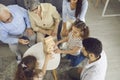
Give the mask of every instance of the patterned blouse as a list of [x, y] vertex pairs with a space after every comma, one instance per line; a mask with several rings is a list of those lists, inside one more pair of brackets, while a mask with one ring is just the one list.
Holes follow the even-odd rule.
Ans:
[[[73, 49], [75, 47], [80, 47], [81, 50], [82, 44], [82, 39], [80, 38], [74, 38], [73, 35], [72, 31], [71, 31], [68, 36], [69, 40], [68, 38], [68, 44], [67, 42], [68, 49]], [[80, 51], [79, 49], [78, 53]]]

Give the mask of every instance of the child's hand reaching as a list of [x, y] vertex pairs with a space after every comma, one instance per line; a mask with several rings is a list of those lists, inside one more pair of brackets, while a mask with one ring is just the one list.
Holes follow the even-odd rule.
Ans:
[[63, 51], [58, 48], [53, 51], [56, 53], [63, 53], [61, 52]]

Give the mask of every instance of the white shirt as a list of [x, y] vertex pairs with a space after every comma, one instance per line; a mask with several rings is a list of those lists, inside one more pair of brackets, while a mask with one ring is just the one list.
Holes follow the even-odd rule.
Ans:
[[[73, 10], [71, 10], [70, 6], [70, 2], [66, 1], [68, 0], [63, 0], [62, 8], [63, 6], [62, 11], [62, 16], [63, 22], [65, 22], [69, 20], [69, 19], [76, 20], [75, 13], [75, 9]], [[88, 1], [86, 0], [82, 0], [82, 3], [81, 12], [78, 18], [82, 21], [86, 22], [85, 21], [85, 17], [88, 7]]]
[[89, 64], [89, 63], [85, 66], [81, 74], [80, 79], [81, 80], [105, 80], [105, 78], [107, 67], [107, 62], [106, 53], [103, 51], [102, 50], [101, 56], [102, 57], [98, 60], [94, 62]]

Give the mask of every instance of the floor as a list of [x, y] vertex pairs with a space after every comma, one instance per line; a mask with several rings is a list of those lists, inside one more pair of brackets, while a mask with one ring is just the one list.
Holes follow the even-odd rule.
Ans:
[[[95, 8], [94, 5], [94, 1], [96, 0], [93, 0], [93, 4], [90, 0], [89, 2], [89, 6], [88, 11], [86, 17], [86, 24], [89, 26], [90, 30], [90, 36], [95, 37], [101, 40], [103, 44], [104, 49], [106, 52], [108, 60], [108, 68], [106, 78], [106, 80], [120, 80], [120, 74], [119, 76], [120, 72], [120, 17], [101, 17], [104, 4], [103, 3], [99, 3], [98, 8]], [[15, 55], [13, 54], [11, 54], [11, 52], [8, 47], [7, 45], [0, 45], [0, 80], [13, 80], [10, 78], [10, 74], [14, 72], [11, 72], [11, 68], [12, 69], [16, 67], [15, 62], [14, 64], [15, 60], [15, 57], [14, 59]], [[24, 47], [23, 49], [23, 53], [25, 51]], [[10, 65], [15, 65], [15, 66], [10, 67], [12, 66]], [[58, 79], [61, 80], [66, 80], [64, 79]], [[6, 76], [3, 75], [5, 74]], [[52, 78], [51, 80], [53, 80]]]

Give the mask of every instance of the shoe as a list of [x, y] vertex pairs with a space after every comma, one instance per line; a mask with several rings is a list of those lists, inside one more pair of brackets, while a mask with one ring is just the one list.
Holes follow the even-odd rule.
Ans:
[[17, 63], [18, 65], [21, 61], [22, 60], [21, 56], [16, 56]]

